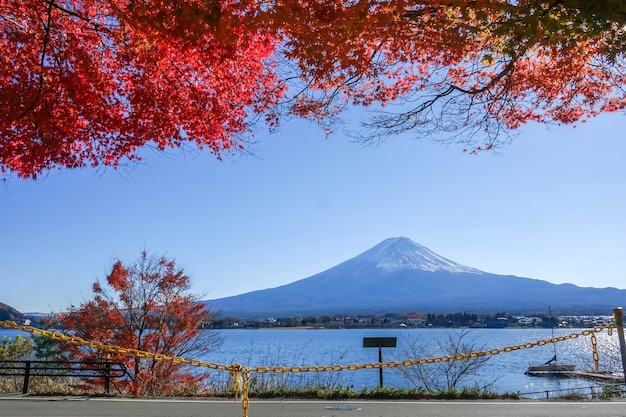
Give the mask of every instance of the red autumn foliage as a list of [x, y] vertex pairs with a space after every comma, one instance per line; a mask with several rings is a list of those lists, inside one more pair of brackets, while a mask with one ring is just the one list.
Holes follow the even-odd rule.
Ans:
[[[120, 262], [116, 262], [107, 278], [106, 288], [96, 281], [94, 285], [94, 298], [77, 307], [73, 307], [59, 319], [70, 333], [87, 340], [93, 340], [108, 344], [166, 355], [187, 357], [204, 353], [212, 348], [218, 341], [214, 333], [199, 330], [208, 313], [203, 304], [194, 302], [195, 298], [187, 293], [190, 287], [189, 277], [170, 260], [150, 256], [144, 251], [136, 263], [126, 266]], [[187, 366], [177, 365], [169, 362], [115, 354], [110, 360], [124, 362], [129, 372], [129, 378], [116, 382], [118, 391], [141, 395], [160, 395], [189, 392], [201, 385], [203, 380], [208, 377], [208, 373], [194, 372]], [[107, 352], [71, 345], [67, 347], [73, 357], [80, 360], [105, 360]], [[100, 386], [103, 382], [91, 380], [84, 382]]]
[[217, 154], [244, 144], [250, 112], [265, 112], [281, 95], [275, 76], [267, 67], [265, 60], [273, 51], [275, 41], [266, 33], [248, 30], [241, 15], [235, 12], [220, 13], [219, 1], [208, 8], [204, 1], [152, 1], [147, 3], [123, 0], [0, 0], [0, 166], [3, 172], [10, 170], [23, 177], [35, 177], [44, 170], [59, 166], [70, 168], [103, 165], [115, 166], [123, 159], [135, 159], [139, 148], [151, 144], [161, 149], [181, 146], [188, 141]]
[[[287, 58], [298, 63], [301, 76], [309, 87], [297, 96], [296, 109], [300, 115], [318, 118], [342, 110], [341, 103], [372, 106], [381, 110], [367, 123], [366, 139], [385, 139], [390, 135], [404, 133], [468, 142], [474, 149], [490, 149], [506, 140], [506, 134], [529, 122], [567, 124], [585, 120], [601, 113], [622, 110], [626, 107], [626, 68], [624, 57], [626, 38], [626, 5], [623, 1], [589, 2], [574, 0], [551, 2], [532, 0], [511, 1], [501, 0], [469, 1], [447, 0], [411, 1], [304, 2], [281, 2], [285, 10], [295, 3], [300, 7], [284, 25]], [[292, 20], [299, 20], [299, 24], [291, 26]]]
[[620, 0], [597, 2], [578, 0], [547, 1], [539, 0], [369, 0], [351, 1], [179, 0], [173, 1], [87, 0], [0, 0], [0, 169], [30, 179], [52, 168], [107, 165], [116, 167], [121, 161], [137, 159], [139, 148], [152, 145], [162, 149], [192, 144], [220, 155], [244, 146], [252, 124], [261, 115], [273, 128], [281, 115], [296, 115], [327, 123], [348, 105], [388, 107], [368, 122], [370, 138], [410, 131], [419, 135], [441, 134], [492, 149], [509, 132], [528, 122], [573, 123], [604, 113], [626, 108], [624, 45], [626, 41], [626, 4]]

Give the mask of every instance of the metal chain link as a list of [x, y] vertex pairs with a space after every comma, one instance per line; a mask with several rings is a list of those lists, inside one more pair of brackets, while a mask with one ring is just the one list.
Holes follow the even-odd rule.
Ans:
[[86, 340], [79, 337], [64, 334], [56, 332], [39, 329], [31, 326], [23, 326], [11, 321], [0, 321], [0, 325], [6, 328], [10, 328], [19, 330], [36, 335], [43, 336], [59, 341], [63, 341], [72, 344], [80, 346], [85, 346], [106, 352], [116, 354], [120, 354], [142, 358], [149, 358], [158, 361], [168, 361], [176, 364], [193, 366], [198, 367], [204, 367], [221, 371], [240, 370], [240, 364], [228, 365], [210, 362], [205, 362], [193, 359], [191, 360], [176, 356], [170, 356], [163, 354], [150, 352], [129, 348], [124, 348], [119, 346], [106, 344], [96, 341]]
[[248, 417], [249, 401], [250, 374], [250, 368], [244, 368], [241, 373], [243, 381], [243, 390], [242, 401], [243, 417]]
[[591, 336], [594, 362], [597, 370], [598, 363], [597, 340], [595, 334], [606, 329], [611, 336], [613, 324], [594, 327], [593, 329], [526, 343], [480, 351], [435, 357], [363, 364], [335, 365], [325, 366], [262, 367], [252, 368], [243, 367], [239, 364], [226, 365], [222, 364], [197, 360], [189, 360], [184, 358], [109, 345], [96, 341], [85, 340], [79, 337], [71, 336], [56, 332], [48, 331], [29, 326], [23, 326], [11, 321], [0, 321], [0, 325], [7, 328], [17, 329], [32, 334], [44, 336], [55, 340], [68, 342], [75, 345], [85, 346], [111, 353], [123, 354], [143, 358], [150, 358], [157, 361], [169, 361], [177, 364], [208, 368], [223, 371], [229, 371], [234, 377], [233, 389], [235, 393], [235, 402], [241, 392], [242, 398], [243, 417], [247, 417], [247, 413], [249, 406], [249, 397], [250, 373], [264, 374], [269, 373], [279, 373], [324, 372], [329, 371], [338, 372], [347, 370], [352, 371], [363, 369], [395, 368], [401, 366], [405, 367], [461, 360], [505, 353], [561, 342], [583, 336]]
[[395, 368], [401, 366], [407, 367], [411, 366], [462, 360], [511, 352], [523, 349], [527, 349], [577, 338], [581, 336], [591, 336], [595, 338], [595, 332], [601, 332], [607, 328], [610, 332], [613, 326], [611, 323], [607, 325], [597, 326], [590, 330], [584, 330], [579, 333], [573, 333], [548, 339], [543, 339], [533, 342], [529, 342], [518, 345], [507, 346], [502, 348], [493, 348], [488, 350], [465, 353], [459, 353], [451, 356], [446, 354], [442, 356], [416, 359], [407, 359], [400, 362], [396, 361], [380, 362], [365, 364], [333, 365], [329, 366], [310, 366], [276, 367], [272, 368], [266, 367], [251, 368], [250, 372], [262, 374], [271, 372], [278, 373], [320, 372], [331, 371], [337, 372], [347, 370], [352, 371], [364, 369]]
[[597, 346], [597, 339], [595, 333], [592, 333], [591, 336], [592, 351], [595, 369], [597, 372], [599, 369], [599, 358]]

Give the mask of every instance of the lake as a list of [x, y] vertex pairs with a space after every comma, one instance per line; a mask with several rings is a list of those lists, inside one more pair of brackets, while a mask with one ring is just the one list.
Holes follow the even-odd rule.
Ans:
[[[470, 330], [448, 329], [312, 329], [274, 330], [270, 329], [235, 329], [218, 331], [223, 340], [219, 348], [203, 357], [189, 358], [229, 365], [235, 363], [251, 367], [266, 366], [270, 367], [285, 366], [345, 365], [374, 363], [378, 361], [378, 348], [362, 348], [363, 337], [397, 337], [397, 348], [382, 348], [382, 362], [393, 360], [401, 361], [410, 358], [410, 343], [417, 343], [429, 352], [429, 356], [437, 356], [443, 353], [437, 349], [437, 341], [442, 341], [450, 334], [467, 333], [464, 340], [469, 341], [482, 350], [522, 344], [552, 337], [548, 329], [474, 329]], [[528, 376], [523, 373], [529, 365], [545, 362], [554, 355], [554, 345], [548, 345], [495, 355], [467, 382], [471, 386], [491, 385], [491, 389], [500, 393], [508, 392], [535, 393], [529, 396], [546, 397], [539, 392], [579, 388], [589, 390], [589, 386], [599, 386], [599, 383], [580, 379]], [[379, 385], [379, 369], [364, 369], [352, 371], [312, 373], [252, 375], [262, 379], [278, 378], [292, 385], [301, 386], [309, 382], [331, 385], [346, 385], [359, 389], [363, 387], [375, 387]], [[592, 346], [589, 337], [580, 337], [556, 344], [560, 362], [575, 363], [580, 370], [593, 370]], [[616, 331], [610, 337], [605, 331], [597, 335], [601, 370], [621, 370]], [[406, 378], [395, 369], [383, 369], [384, 386], [411, 387]], [[227, 372], [213, 372], [211, 382], [219, 384], [228, 380]], [[555, 336], [578, 332], [582, 329], [555, 329]], [[0, 329], [0, 338], [4, 335], [11, 337], [22, 332]]]

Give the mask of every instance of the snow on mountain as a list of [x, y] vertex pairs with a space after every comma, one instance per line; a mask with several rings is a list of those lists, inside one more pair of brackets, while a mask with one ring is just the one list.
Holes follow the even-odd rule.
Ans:
[[462, 273], [483, 274], [480, 270], [462, 265], [438, 255], [427, 248], [405, 237], [398, 237], [396, 238], [390, 238], [385, 240], [371, 249], [356, 257], [355, 260], [372, 263], [375, 263], [376, 268], [382, 269], [389, 272], [410, 269], [427, 271], [431, 272], [444, 271], [455, 273]]
[[544, 310], [547, 305], [556, 309], [589, 312], [606, 311], [623, 304], [626, 299], [626, 290], [611, 289], [583, 288], [570, 284], [554, 284], [540, 280], [488, 273], [453, 262], [404, 237], [387, 239], [370, 249], [323, 272], [278, 287], [265, 289], [225, 298], [204, 301], [210, 310], [240, 317], [285, 317], [301, 315], [343, 313], [430, 312], [515, 312]]

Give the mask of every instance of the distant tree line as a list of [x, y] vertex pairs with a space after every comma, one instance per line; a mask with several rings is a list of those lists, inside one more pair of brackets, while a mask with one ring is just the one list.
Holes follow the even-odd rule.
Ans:
[[478, 314], [474, 313], [470, 313], [462, 312], [463, 313], [441, 314], [427, 314], [427, 318], [426, 323], [433, 326], [440, 327], [458, 327], [456, 326], [470, 327], [475, 325], [479, 322], [479, 318]]
[[211, 323], [205, 323], [206, 327], [223, 329], [230, 328], [267, 328], [274, 327], [289, 328], [304, 327], [327, 328], [397, 328], [401, 327], [420, 328], [424, 327], [435, 328], [493, 328], [512, 327], [535, 328], [570, 327], [593, 327], [588, 321], [584, 321], [582, 317], [571, 316], [566, 320], [562, 318], [545, 315], [534, 315], [530, 317], [514, 316], [505, 312], [491, 313], [474, 313], [466, 312], [444, 313], [413, 313], [365, 314], [327, 314], [319, 316], [312, 315], [255, 319], [226, 316], [212, 317]]

